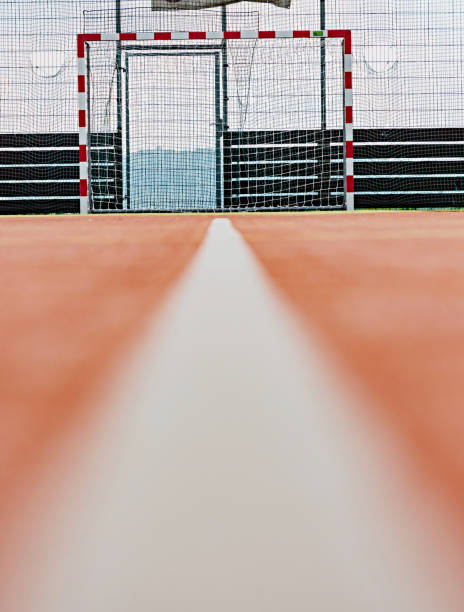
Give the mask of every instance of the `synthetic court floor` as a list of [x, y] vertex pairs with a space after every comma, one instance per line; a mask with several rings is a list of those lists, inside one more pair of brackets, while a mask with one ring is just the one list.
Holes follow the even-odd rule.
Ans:
[[197, 612], [416, 612], [456, 612], [464, 610], [464, 398], [464, 212], [383, 213], [205, 216], [0, 217], [0, 407], [0, 610], [10, 612]]

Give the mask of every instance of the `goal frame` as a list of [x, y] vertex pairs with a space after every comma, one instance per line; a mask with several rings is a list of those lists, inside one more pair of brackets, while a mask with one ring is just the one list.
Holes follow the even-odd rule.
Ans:
[[352, 41], [351, 30], [309, 30], [269, 31], [254, 30], [244, 31], [159, 32], [87, 33], [77, 34], [78, 96], [79, 158], [79, 172], [80, 214], [89, 214], [89, 122], [87, 68], [85, 45], [90, 42], [163, 41], [210, 40], [215, 41], [247, 39], [315, 38], [317, 39], [338, 38], [342, 40], [343, 72], [343, 103], [344, 193], [345, 208], [350, 211], [354, 210], [353, 116], [352, 67]]

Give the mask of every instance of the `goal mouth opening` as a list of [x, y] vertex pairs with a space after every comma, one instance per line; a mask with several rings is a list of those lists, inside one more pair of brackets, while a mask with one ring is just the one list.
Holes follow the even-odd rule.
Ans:
[[287, 32], [251, 31], [225, 32], [169, 32], [78, 35], [78, 75], [80, 151], [81, 212], [216, 212], [282, 210], [353, 209], [354, 186], [353, 169], [353, 128], [351, 56], [351, 36], [349, 31], [304, 31]]

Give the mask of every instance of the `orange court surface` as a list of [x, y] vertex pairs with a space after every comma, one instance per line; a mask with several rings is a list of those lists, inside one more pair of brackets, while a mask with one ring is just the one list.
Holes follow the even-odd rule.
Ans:
[[[11, 612], [41, 612], [149, 610], [211, 610], [285, 610], [333, 611], [371, 611], [464, 610], [461, 566], [464, 547], [464, 432], [462, 386], [464, 367], [464, 212], [279, 214], [207, 215], [73, 216], [0, 218], [1, 293], [0, 344], [0, 513], [4, 545], [0, 547], [0, 611]], [[339, 592], [317, 578], [318, 589], [306, 589], [297, 580], [313, 562], [313, 574], [330, 575]], [[135, 530], [113, 550], [118, 512]], [[239, 547], [236, 536], [220, 544], [222, 529], [249, 534]], [[376, 568], [369, 588], [360, 596], [360, 585], [370, 563]], [[145, 573], [153, 565], [163, 577], [152, 591]], [[105, 466], [99, 481], [88, 485], [96, 470], [79, 467], [94, 462]], [[190, 504], [202, 537], [191, 544]], [[207, 579], [222, 564], [230, 579]], [[348, 461], [332, 457], [346, 441]], [[138, 501], [139, 489], [150, 490], [155, 500]], [[136, 555], [130, 541], [152, 543]], [[293, 558], [291, 545], [301, 537], [305, 545]], [[333, 450], [320, 438], [326, 427], [328, 441], [340, 438]], [[404, 571], [388, 559], [392, 559], [409, 557]], [[119, 484], [107, 493], [102, 484], [114, 478]], [[249, 553], [251, 566], [244, 570], [239, 560]], [[361, 525], [372, 521], [372, 535], [367, 537]], [[36, 563], [46, 549], [51, 564]], [[311, 522], [311, 512], [321, 516], [318, 529]], [[311, 559], [309, 542], [321, 539]], [[157, 413], [162, 422], [153, 424], [147, 415]], [[176, 560], [175, 578], [165, 567]], [[113, 408], [124, 425], [113, 425]], [[73, 582], [86, 593], [69, 593]], [[130, 433], [132, 417], [138, 424], [137, 433]], [[224, 494], [215, 499], [214, 482]], [[145, 602], [128, 609], [127, 601]], [[122, 559], [111, 564], [116, 549]], [[291, 565], [293, 576], [282, 576]]]

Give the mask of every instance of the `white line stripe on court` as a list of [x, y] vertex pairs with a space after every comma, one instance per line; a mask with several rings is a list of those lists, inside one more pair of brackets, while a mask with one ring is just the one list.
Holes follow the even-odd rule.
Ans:
[[368, 437], [351, 420], [349, 402], [333, 389], [333, 382], [321, 364], [319, 352], [309, 352], [294, 323], [273, 292], [248, 248], [227, 220], [215, 220], [201, 250], [114, 393], [104, 435], [83, 467], [70, 478], [54, 511], [53, 525], [42, 538], [48, 553], [29, 571], [20, 606], [10, 612], [187, 612], [436, 612], [456, 610], [450, 588], [446, 594], [414, 559], [407, 530], [389, 520], [394, 505], [380, 486]]

